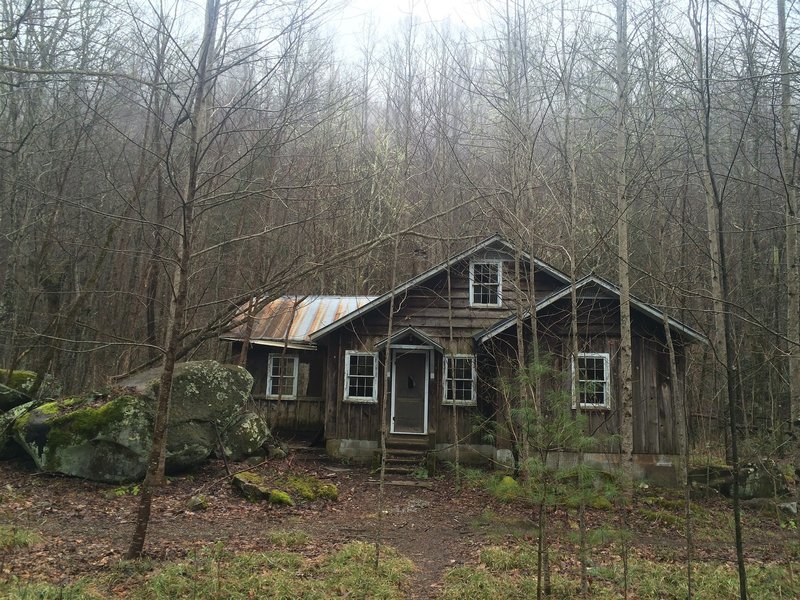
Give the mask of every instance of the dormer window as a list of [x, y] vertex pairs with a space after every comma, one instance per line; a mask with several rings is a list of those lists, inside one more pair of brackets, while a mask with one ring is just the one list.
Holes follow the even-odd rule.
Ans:
[[500, 307], [502, 304], [502, 261], [475, 261], [470, 263], [470, 270], [469, 274], [470, 284], [470, 305], [474, 307]]

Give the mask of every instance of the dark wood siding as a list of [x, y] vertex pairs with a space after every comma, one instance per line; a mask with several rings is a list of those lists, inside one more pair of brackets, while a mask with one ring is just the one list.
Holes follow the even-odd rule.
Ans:
[[[682, 380], [673, 385], [669, 376], [669, 359], [663, 328], [639, 315], [634, 315], [632, 360], [634, 452], [646, 454], [678, 454], [673, 403], [679, 398], [673, 390], [683, 390]], [[598, 438], [597, 452], [619, 452], [619, 444], [608, 439], [620, 432], [620, 412], [617, 400], [620, 396], [619, 365], [619, 313], [617, 300], [595, 298], [580, 303], [578, 312], [579, 332], [579, 352], [609, 353], [612, 397], [610, 410], [584, 409], [587, 420], [586, 433]], [[540, 333], [540, 347], [544, 356], [549, 356], [554, 375], [545, 378], [545, 388], [569, 394], [571, 371], [569, 357], [570, 321], [568, 300], [542, 310], [537, 322]], [[513, 329], [491, 340], [491, 350], [516, 361], [516, 338]], [[684, 360], [682, 347], [678, 344], [676, 348], [678, 372], [682, 372]], [[526, 339], [530, 340], [530, 328], [525, 326]]]
[[254, 378], [253, 396], [266, 418], [271, 428], [280, 434], [286, 435], [291, 432], [304, 432], [313, 433], [322, 431], [324, 424], [324, 399], [326, 382], [325, 371], [325, 354], [317, 351], [286, 349], [286, 355], [298, 356], [298, 391], [296, 399], [282, 399], [266, 398], [269, 354], [283, 354], [283, 348], [253, 345], [248, 352], [247, 368]]
[[[528, 276], [523, 272], [521, 290], [515, 284], [513, 256], [490, 249], [472, 259], [503, 260], [502, 306], [495, 308], [474, 308], [470, 306], [469, 259], [452, 265], [449, 303], [447, 273], [442, 273], [397, 296], [393, 332], [412, 326], [445, 348], [445, 352], [456, 354], [476, 354], [476, 346], [472, 336], [515, 312], [518, 304], [527, 309]], [[346, 350], [374, 351], [376, 345], [388, 336], [388, 302], [335, 331], [319, 342], [326, 347], [328, 387], [326, 398], [325, 437], [329, 439], [379, 440], [381, 405], [344, 402], [344, 358]], [[429, 434], [436, 443], [453, 443], [453, 406], [443, 404], [443, 353], [432, 351], [430, 356], [433, 378], [429, 379], [428, 414]], [[485, 378], [478, 383], [478, 407], [456, 406], [457, 436], [460, 443], [486, 443], [479, 431], [473, 432], [475, 415], [493, 418], [493, 409], [487, 400], [492, 382]], [[536, 297], [543, 297], [561, 286], [557, 280], [543, 271], [537, 272]], [[383, 398], [385, 352], [380, 352], [379, 400]], [[452, 343], [449, 335], [452, 324]]]

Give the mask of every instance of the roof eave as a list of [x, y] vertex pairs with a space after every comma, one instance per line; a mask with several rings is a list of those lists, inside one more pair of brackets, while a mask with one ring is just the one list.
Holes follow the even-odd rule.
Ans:
[[[318, 348], [317, 344], [308, 341], [298, 340], [257, 339], [252, 339], [248, 341], [250, 345], [274, 347], [291, 349], [296, 350], [317, 350]], [[244, 342], [244, 339], [236, 337], [224, 336], [219, 338], [224, 341], [237, 342]]]
[[[672, 317], [666, 317], [671, 330], [678, 331], [688, 338], [698, 343], [709, 345], [710, 341], [706, 336]], [[517, 316], [511, 316], [475, 335], [474, 338], [480, 343], [484, 343], [506, 330], [515, 322]], [[595, 275], [589, 275], [584, 277], [576, 283], [576, 287], [582, 287], [588, 283], [593, 282], [618, 296], [619, 292], [617, 286]], [[663, 312], [636, 298], [631, 296], [631, 304], [639, 311], [647, 314], [655, 320], [663, 320]], [[537, 313], [551, 304], [563, 298], [571, 292], [570, 287], [553, 293], [537, 303], [536, 308]], [[529, 310], [523, 318], [530, 318]]]

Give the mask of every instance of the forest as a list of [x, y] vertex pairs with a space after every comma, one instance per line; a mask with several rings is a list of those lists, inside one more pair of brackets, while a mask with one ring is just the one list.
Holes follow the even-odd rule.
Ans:
[[389, 289], [392, 239], [399, 238], [398, 281], [495, 231], [578, 277], [592, 271], [620, 282], [620, 264], [629, 274], [629, 290], [706, 333], [718, 343], [693, 357], [689, 390], [694, 435], [706, 441], [719, 429], [724, 406], [722, 322], [728, 317], [737, 402], [747, 432], [771, 431], [788, 419], [799, 392], [797, 202], [795, 183], [798, 143], [794, 30], [797, 20], [783, 2], [750, 4], [634, 2], [624, 8], [622, 26], [614, 3], [598, 8], [567, 0], [559, 3], [501, 2], [491, 5], [490, 18], [476, 30], [411, 12], [389, 38], [375, 39], [366, 23], [357, 51], [337, 55], [335, 32], [326, 26], [337, 6], [312, 2], [208, 4], [216, 13], [210, 46], [202, 44], [203, 10], [189, 5], [26, 1], [4, 3], [0, 63], [2, 149], [0, 211], [0, 364], [56, 374], [65, 390], [81, 390], [155, 362], [163, 352], [172, 296], [185, 285], [185, 305], [175, 314], [178, 356], [218, 356], [226, 350], [215, 339], [242, 306], [288, 293], [375, 294]]
[[0, 367], [38, 372], [37, 390], [51, 374], [63, 393], [83, 392], [161, 362], [200, 358], [229, 359], [229, 348], [218, 340], [235, 319], [284, 294], [375, 295], [495, 232], [575, 278], [594, 272], [619, 283], [623, 298], [640, 297], [709, 336], [711, 343], [690, 353], [686, 391], [688, 429], [693, 452], [723, 455], [738, 436], [745, 456], [783, 457], [790, 451], [790, 429], [800, 417], [800, 290], [797, 175], [800, 150], [798, 12], [792, 3], [628, 0], [614, 2], [501, 0], [485, 4], [480, 25], [431, 18], [424, 5], [409, 2], [405, 17], [385, 36], [365, 15], [356, 43], [342, 44], [334, 20], [343, 5], [322, 0], [208, 0], [204, 3], [53, 0], [3, 0], [0, 26]]

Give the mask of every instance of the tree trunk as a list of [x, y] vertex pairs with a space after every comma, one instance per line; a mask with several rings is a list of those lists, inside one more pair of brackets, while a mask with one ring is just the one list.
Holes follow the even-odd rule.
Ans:
[[791, 426], [796, 427], [800, 421], [800, 261], [798, 243], [798, 231], [797, 202], [795, 184], [795, 165], [792, 150], [791, 75], [789, 68], [789, 56], [787, 36], [785, 0], [777, 0], [779, 36], [779, 55], [781, 78], [781, 96], [780, 129], [781, 133], [782, 159], [780, 166], [784, 191], [786, 197], [785, 218], [785, 251], [787, 270], [787, 320], [788, 362]]
[[166, 325], [163, 365], [158, 394], [154, 427], [153, 442], [148, 458], [147, 472], [141, 490], [134, 531], [126, 558], [133, 559], [141, 556], [150, 519], [154, 487], [163, 484], [166, 452], [167, 430], [172, 383], [181, 331], [184, 323], [188, 294], [188, 280], [192, 250], [192, 239], [194, 219], [194, 205], [198, 190], [198, 175], [202, 159], [200, 144], [207, 128], [207, 115], [209, 96], [213, 87], [209, 72], [213, 59], [220, 0], [207, 0], [205, 18], [205, 25], [195, 83], [196, 87], [190, 124], [190, 146], [188, 158], [186, 187], [182, 200], [182, 227], [180, 238], [179, 260], [176, 266], [173, 280], [169, 314]]

